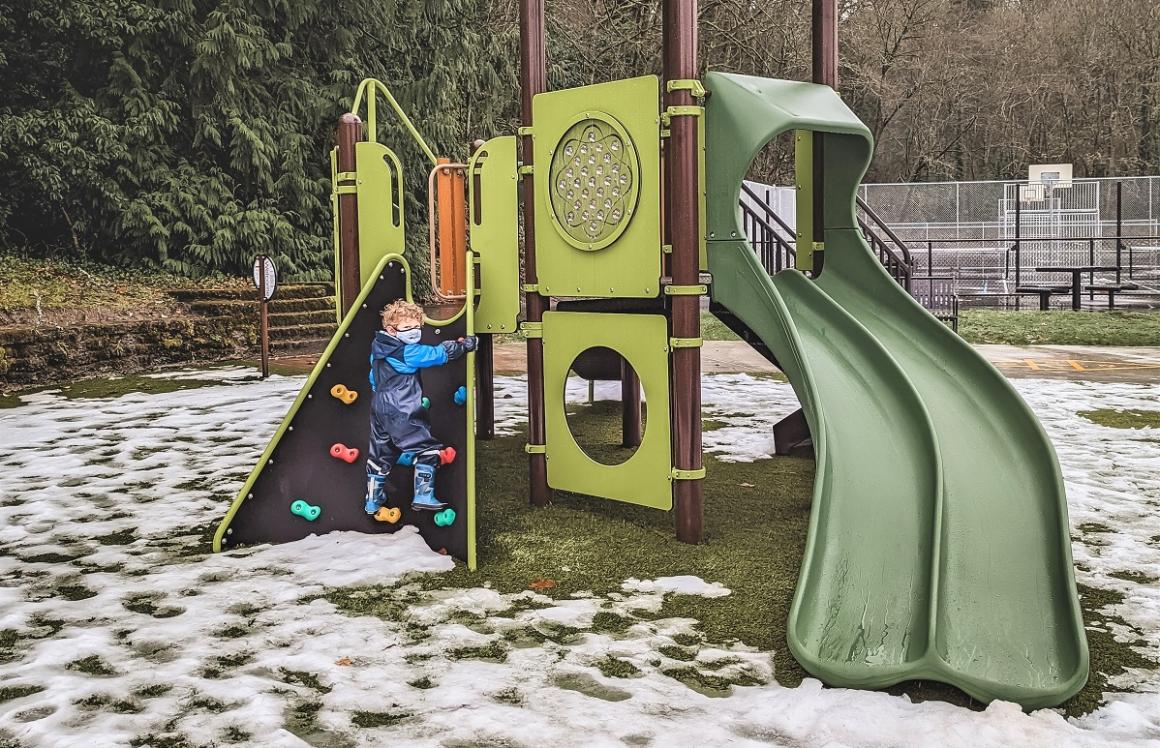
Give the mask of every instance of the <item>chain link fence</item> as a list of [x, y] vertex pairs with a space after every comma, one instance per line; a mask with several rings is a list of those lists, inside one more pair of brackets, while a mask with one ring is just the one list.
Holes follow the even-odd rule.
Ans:
[[[1118, 272], [1089, 273], [1087, 283], [1126, 286], [1117, 303], [1150, 305], [1160, 299], [1160, 176], [1116, 179], [1074, 179], [1063, 182], [974, 182], [867, 184], [860, 186], [861, 197], [910, 248], [915, 262], [914, 277], [947, 277], [963, 305], [1007, 307], [1019, 306], [1019, 288], [1067, 285], [1071, 280], [1066, 274], [1036, 271], [1039, 266], [1103, 266], [1120, 268]], [[1052, 306], [1070, 306], [1071, 298], [1061, 294], [1051, 300]], [[1087, 303], [1101, 303], [1097, 295], [1085, 292]]]

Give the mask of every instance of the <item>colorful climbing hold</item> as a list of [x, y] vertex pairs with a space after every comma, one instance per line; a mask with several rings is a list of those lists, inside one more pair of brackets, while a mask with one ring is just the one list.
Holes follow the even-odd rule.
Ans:
[[467, 391], [465, 386], [460, 386], [454, 393], [453, 399], [456, 405], [462, 406], [466, 404], [467, 400]]
[[330, 394], [347, 405], [353, 404], [358, 397], [358, 392], [348, 389], [344, 384], [335, 384], [330, 390]]
[[429, 409], [431, 402], [427, 396], [423, 396], [421, 400], [421, 406], [425, 409]]
[[291, 513], [301, 517], [312, 522], [316, 520], [321, 514], [321, 507], [310, 504], [303, 500], [299, 499], [292, 502], [290, 509]]
[[348, 463], [353, 463], [358, 459], [359, 453], [358, 448], [348, 447], [341, 443], [334, 443], [330, 449], [330, 455], [336, 459], [340, 459]]
[[451, 508], [447, 508], [434, 514], [433, 518], [436, 525], [440, 527], [447, 527], [452, 525], [456, 518], [456, 514], [455, 510]]
[[411, 452], [402, 452], [397, 459], [397, 464], [401, 466], [408, 467], [413, 466], [415, 459], [415, 453]]
[[401, 510], [396, 507], [385, 507], [380, 507], [373, 517], [376, 521], [394, 524], [398, 522], [401, 518]]
[[446, 465], [451, 464], [455, 460], [457, 453], [454, 447], [449, 446], [439, 451], [440, 465]]

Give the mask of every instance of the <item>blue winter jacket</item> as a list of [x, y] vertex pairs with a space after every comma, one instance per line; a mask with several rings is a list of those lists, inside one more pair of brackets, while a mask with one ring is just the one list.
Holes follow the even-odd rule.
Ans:
[[383, 330], [378, 330], [372, 344], [370, 359], [371, 367], [369, 379], [373, 393], [372, 412], [375, 416], [386, 416], [393, 425], [403, 426], [407, 422], [425, 423], [425, 413], [422, 407], [422, 391], [418, 370], [438, 366], [462, 357], [466, 351], [462, 343], [455, 341], [445, 341], [439, 345], [407, 344]]

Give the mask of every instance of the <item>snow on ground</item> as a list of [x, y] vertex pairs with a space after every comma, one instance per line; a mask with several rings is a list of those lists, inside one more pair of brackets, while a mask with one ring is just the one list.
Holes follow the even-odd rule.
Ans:
[[[487, 588], [426, 591], [407, 583], [388, 593], [399, 606], [386, 618], [346, 615], [321, 596], [327, 588], [391, 582], [411, 572], [439, 573], [451, 564], [407, 530], [390, 537], [339, 533], [274, 547], [205, 556], [206, 538], [301, 384], [302, 377], [274, 377], [260, 383], [239, 368], [174, 374], [220, 384], [180, 392], [70, 401], [51, 391], [27, 396], [22, 406], [0, 411], [0, 746], [224, 745], [300, 746], [635, 745], [686, 746], [1160, 745], [1160, 684], [1155, 673], [1131, 674], [1133, 693], [1109, 695], [1109, 703], [1084, 718], [1069, 721], [1049, 709], [1025, 715], [1013, 704], [995, 703], [982, 712], [877, 693], [823, 688], [813, 679], [792, 690], [773, 683], [770, 653], [702, 645], [692, 663], [673, 656], [694, 632], [690, 619], [638, 620], [615, 635], [592, 626], [596, 615], [658, 609], [665, 594], [729, 595], [721, 584], [688, 576], [624, 581], [621, 593], [553, 601], [532, 591], [508, 596]], [[1160, 646], [1160, 589], [1130, 576], [1160, 577], [1160, 431], [1103, 429], [1079, 417], [1075, 411], [1099, 407], [1160, 408], [1160, 386], [1021, 380], [1016, 382], [1056, 442], [1067, 483], [1080, 582], [1125, 593], [1113, 612], [1139, 631], [1116, 632], [1148, 643], [1152, 657]], [[770, 425], [796, 406], [789, 385], [746, 375], [714, 375], [704, 379], [705, 415], [726, 425], [705, 434], [706, 448], [726, 460], [756, 459], [771, 452]], [[503, 376], [497, 383], [497, 428], [511, 434], [524, 419], [523, 380]], [[690, 666], [756, 683], [724, 691], [698, 690], [663, 672]], [[634, 677], [606, 677], [600, 667], [609, 663], [639, 671]], [[584, 382], [573, 380], [568, 397], [579, 402], [587, 396]]]

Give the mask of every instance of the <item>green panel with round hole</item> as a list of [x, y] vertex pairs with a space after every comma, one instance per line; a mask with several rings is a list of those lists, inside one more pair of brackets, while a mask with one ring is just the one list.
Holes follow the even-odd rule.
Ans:
[[658, 296], [661, 271], [660, 143], [659, 82], [655, 75], [541, 94], [533, 99], [536, 254], [539, 286], [545, 295], [647, 298]]
[[359, 258], [361, 281], [364, 287], [373, 276], [382, 257], [392, 253], [403, 254], [405, 249], [404, 221], [402, 205], [402, 168], [396, 153], [381, 143], [363, 141], [355, 144]]
[[471, 246], [479, 261], [479, 295], [474, 317], [475, 331], [487, 334], [515, 332], [520, 305], [520, 286], [518, 223], [518, 172], [515, 135], [490, 139], [476, 151], [468, 164], [470, 204], [469, 227]]
[[[553, 488], [666, 510], [672, 508], [668, 344], [667, 319], [661, 315], [596, 313], [547, 312], [543, 318], [544, 373], [548, 484]], [[567, 420], [565, 397], [565, 388], [571, 366], [579, 354], [593, 347], [606, 347], [622, 355], [638, 374], [648, 406], [648, 416], [640, 446], [628, 459], [617, 465], [602, 464], [589, 457], [575, 440]]]

